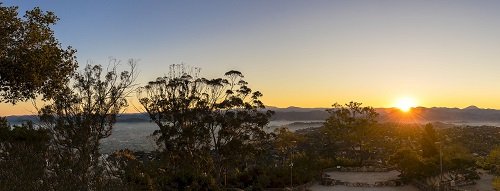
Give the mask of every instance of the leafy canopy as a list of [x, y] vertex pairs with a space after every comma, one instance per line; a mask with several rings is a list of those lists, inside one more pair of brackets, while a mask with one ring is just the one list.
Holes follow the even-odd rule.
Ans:
[[77, 67], [77, 64], [75, 55], [76, 51], [70, 47], [63, 49], [61, 45], [54, 35], [54, 31], [50, 28], [59, 20], [53, 12], [44, 12], [38, 8], [26, 12], [23, 18], [19, 17], [17, 7], [4, 7], [0, 2], [0, 101], [14, 103], [25, 100], [35, 98], [37, 94], [42, 94], [44, 99], [48, 99], [52, 97], [59, 88], [63, 87]]
[[[221, 185], [223, 176], [232, 173], [237, 173], [244, 169], [246, 163], [253, 163], [255, 156], [262, 152], [264, 143], [269, 139], [270, 135], [264, 131], [272, 112], [263, 110], [266, 106], [259, 100], [262, 95], [259, 91], [254, 91], [248, 87], [248, 83], [244, 81], [241, 72], [232, 70], [227, 72], [222, 78], [209, 79], [198, 77], [199, 68], [188, 68], [183, 65], [172, 65], [168, 75], [157, 79], [140, 89], [139, 98], [142, 105], [152, 121], [160, 127], [154, 134], [158, 136], [157, 143], [163, 148], [162, 151], [167, 155], [165, 167], [166, 172], [172, 172], [174, 177], [176, 171], [182, 171], [182, 176], [202, 177], [206, 174], [214, 175], [214, 179]], [[182, 189], [178, 187], [168, 187], [168, 189]], [[210, 181], [204, 178], [198, 181]]]

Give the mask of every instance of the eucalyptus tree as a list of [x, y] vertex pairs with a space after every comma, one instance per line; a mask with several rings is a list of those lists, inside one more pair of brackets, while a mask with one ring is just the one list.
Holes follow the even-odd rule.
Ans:
[[492, 183], [494, 188], [497, 190], [500, 190], [500, 146], [496, 146], [493, 150], [491, 150], [489, 154], [486, 158], [486, 167], [489, 168], [490, 168], [491, 173], [495, 175], [495, 176]]
[[48, 148], [50, 144], [50, 135], [47, 129], [36, 129], [31, 122], [19, 125], [10, 126], [5, 118], [0, 118], [0, 178], [0, 190], [47, 190], [50, 188], [47, 180], [48, 174], [44, 172], [47, 168], [46, 159]]
[[160, 129], [153, 133], [158, 136], [157, 142], [161, 147], [166, 156], [165, 171], [174, 175], [180, 172], [192, 172], [192, 176], [207, 175], [213, 175], [219, 186], [223, 184], [226, 176], [251, 166], [253, 157], [259, 154], [262, 150], [262, 144], [269, 140], [269, 134], [264, 131], [273, 112], [264, 110], [265, 106], [260, 100], [262, 94], [249, 88], [241, 72], [232, 70], [227, 72], [222, 78], [208, 79], [199, 77], [200, 68], [188, 68], [183, 65], [171, 65], [169, 74], [150, 82], [139, 90], [140, 102], [151, 119]]
[[[75, 55], [76, 51], [70, 47], [63, 48], [55, 36], [52, 27], [58, 21], [58, 17], [52, 12], [46, 12], [37, 7], [27, 11], [22, 17], [18, 13], [18, 7], [12, 6], [4, 6], [0, 1], [0, 102], [16, 104], [18, 102], [37, 98], [38, 95], [42, 95], [42, 99], [46, 101], [50, 99], [67, 84], [77, 67], [77, 63]], [[5, 118], [0, 118], [0, 178], [0, 190], [50, 190], [47, 171], [49, 150], [51, 144], [51, 133], [46, 129], [38, 128], [30, 122], [20, 125], [12, 126], [6, 122]]]
[[422, 135], [420, 138], [420, 145], [422, 152], [422, 157], [427, 158], [438, 158], [439, 156], [439, 150], [437, 146], [437, 142], [440, 141], [437, 133], [432, 124], [426, 124], [422, 133]]
[[123, 112], [128, 103], [127, 96], [131, 93], [135, 77], [134, 61], [130, 59], [131, 70], [127, 71], [117, 72], [115, 60], [106, 71], [99, 65], [87, 65], [83, 71], [74, 75], [72, 81], [54, 95], [51, 103], [40, 110], [40, 117], [43, 127], [51, 131], [53, 144], [51, 147], [52, 153], [50, 157], [52, 165], [48, 168], [53, 178], [54, 186], [56, 190], [73, 188], [77, 190], [93, 190], [98, 189], [105, 184], [107, 168], [103, 165], [102, 157], [99, 152], [100, 140], [110, 136], [118, 115]]
[[362, 163], [365, 158], [369, 148], [370, 138], [369, 138], [371, 127], [378, 122], [376, 120], [378, 114], [373, 107], [367, 106], [363, 107], [361, 103], [351, 101], [347, 104], [343, 105], [337, 103], [333, 104], [331, 109], [326, 109], [329, 115], [324, 124], [323, 133], [331, 140], [327, 142], [331, 144], [333, 139], [333, 144], [339, 143], [341, 147], [347, 147], [347, 150], [351, 153], [357, 153], [359, 161]]
[[0, 101], [14, 103], [34, 98], [41, 93], [45, 99], [51, 98], [56, 90], [61, 89], [69, 79], [71, 74], [75, 71], [77, 64], [75, 55], [76, 51], [70, 47], [62, 48], [60, 42], [54, 37], [54, 32], [51, 27], [57, 22], [58, 18], [53, 12], [45, 12], [38, 8], [27, 11], [23, 17], [19, 17], [17, 7], [4, 7], [0, 1]]

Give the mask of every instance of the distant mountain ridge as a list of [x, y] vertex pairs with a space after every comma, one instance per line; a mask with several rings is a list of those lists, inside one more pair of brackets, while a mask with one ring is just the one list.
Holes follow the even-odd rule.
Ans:
[[[431, 108], [421, 107], [412, 108], [411, 113], [403, 113], [397, 108], [375, 108], [379, 116], [378, 120], [382, 122], [391, 121], [401, 121], [403, 117], [406, 120], [411, 118], [412, 122], [416, 122], [420, 123], [425, 122], [494, 122], [500, 122], [500, 110], [479, 108], [473, 105], [462, 109], [458, 108], [434, 107]], [[325, 120], [328, 116], [327, 108], [307, 108], [293, 107], [294, 106], [286, 108], [268, 107], [268, 109], [275, 111], [275, 115], [271, 118], [274, 120]]]
[[[434, 122], [438, 121], [443, 122], [500, 122], [500, 110], [479, 108], [475, 106], [470, 106], [462, 109], [458, 108], [434, 107], [430, 108], [422, 107], [413, 108], [410, 113], [406, 114], [395, 108], [376, 108], [375, 110], [380, 114], [378, 120], [382, 122], [387, 121], [398, 121], [402, 117], [410, 118], [411, 117], [414, 122]], [[269, 106], [265, 109], [276, 111], [271, 120], [298, 121], [310, 121], [325, 120], [328, 116], [327, 108], [309, 108], [293, 107], [281, 108]], [[143, 113], [131, 113], [119, 115], [118, 122], [127, 122], [131, 123], [136, 122], [149, 122], [150, 120], [147, 114]], [[22, 116], [8, 116], [7, 118], [10, 123], [17, 124], [31, 120], [36, 123], [38, 119], [37, 115], [24, 115]]]

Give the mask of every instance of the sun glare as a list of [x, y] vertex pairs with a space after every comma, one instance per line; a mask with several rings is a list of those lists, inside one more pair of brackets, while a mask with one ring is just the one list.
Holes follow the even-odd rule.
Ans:
[[396, 107], [402, 111], [405, 112], [409, 112], [413, 106], [414, 108], [416, 105], [417, 107], [416, 102], [413, 98], [405, 97], [406, 98], [401, 98], [396, 101], [395, 103], [395, 107]]

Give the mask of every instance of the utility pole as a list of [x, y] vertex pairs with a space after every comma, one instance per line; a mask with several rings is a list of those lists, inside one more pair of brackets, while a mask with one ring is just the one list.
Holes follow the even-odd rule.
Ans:
[[439, 190], [441, 190], [443, 179], [443, 164], [442, 157], [443, 159], [442, 148], [442, 142], [436, 142], [436, 144], [439, 144], [439, 149], [440, 165], [440, 171], [439, 186]]
[[290, 187], [292, 191], [293, 189], [293, 164], [294, 166], [293, 161], [293, 150], [291, 153], [290, 168]]
[[291, 162], [290, 165], [290, 188], [293, 189], [293, 162]]
[[226, 189], [227, 187], [227, 170], [228, 169], [224, 168], [224, 185]]
[[[293, 156], [294, 148], [292, 147], [290, 155], [290, 187], [292, 191], [293, 189], [293, 164], [294, 166], [293, 161]], [[292, 141], [293, 144], [296, 144], [297, 141]]]
[[442, 153], [442, 143], [440, 143], [440, 184], [442, 184], [443, 180], [443, 165], [442, 156], [443, 158]]

